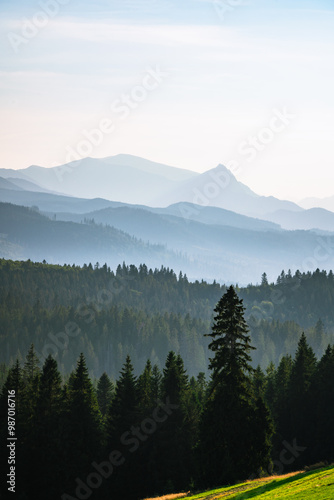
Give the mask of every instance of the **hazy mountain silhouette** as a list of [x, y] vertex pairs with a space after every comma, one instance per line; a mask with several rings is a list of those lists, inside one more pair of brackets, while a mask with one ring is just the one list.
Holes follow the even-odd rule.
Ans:
[[[66, 165], [50, 168], [45, 168], [38, 166], [31, 166], [25, 169], [15, 171], [15, 175], [10, 171], [11, 176], [27, 179], [41, 186], [46, 189], [77, 197], [92, 198], [100, 197], [120, 202], [150, 204], [152, 199], [161, 196], [168, 190], [172, 189], [185, 180], [198, 175], [193, 172], [153, 162], [129, 155], [119, 155], [102, 159], [86, 158], [82, 160], [72, 162]], [[7, 177], [5, 169], [0, 169], [0, 176]]]
[[203, 206], [215, 206], [253, 217], [261, 217], [265, 214], [280, 210], [301, 211], [300, 207], [294, 203], [271, 197], [259, 196], [245, 185], [237, 180], [231, 171], [222, 165], [200, 174], [187, 170], [172, 167], [129, 155], [118, 155], [102, 159], [87, 158], [54, 168], [46, 168], [33, 166], [17, 171], [0, 169], [0, 175], [6, 177], [23, 178], [37, 184], [45, 189], [82, 198], [99, 198], [133, 204], [140, 204], [158, 207], [164, 207], [181, 202], [187, 202]]
[[334, 194], [333, 196], [322, 198], [323, 199], [312, 197], [306, 198], [300, 201], [300, 206], [306, 209], [317, 207], [325, 209], [334, 212]]
[[[153, 162], [131, 155], [118, 155], [102, 159], [89, 158], [62, 166], [49, 169], [35, 166], [16, 171], [12, 170], [0, 169], [0, 200], [24, 206], [38, 206], [41, 211], [57, 213], [62, 212], [85, 214], [110, 207], [114, 208], [128, 204], [148, 208], [156, 213], [167, 214], [209, 224], [216, 224], [248, 229], [276, 229], [265, 220], [280, 225], [286, 229], [317, 229], [334, 232], [332, 213], [315, 209], [308, 211], [291, 202], [258, 195], [245, 185], [237, 180], [231, 171], [222, 165], [201, 174]], [[247, 216], [249, 219], [240, 219], [241, 215]], [[68, 192], [66, 196], [59, 193]], [[103, 193], [107, 195], [104, 199]]]
[[0, 190], [12, 190], [16, 191], [18, 190], [22, 190], [24, 189], [20, 187], [13, 182], [9, 179], [6, 179], [2, 177], [0, 177]]
[[281, 200], [271, 196], [267, 197], [258, 195], [245, 185], [237, 180], [231, 171], [221, 164], [217, 167], [186, 181], [176, 189], [170, 191], [164, 196], [160, 198], [160, 205], [167, 205], [180, 202], [188, 202], [204, 206], [211, 206], [218, 207], [233, 211], [237, 213], [255, 217], [261, 217], [266, 214], [281, 209], [296, 211], [300, 211], [303, 209], [293, 202]]
[[45, 259], [51, 263], [63, 263], [76, 264], [106, 262], [111, 266], [116, 266], [124, 260], [130, 261], [138, 264], [145, 261], [151, 261], [153, 266], [160, 267], [164, 261], [167, 265], [171, 262], [181, 268], [184, 263], [183, 259], [160, 245], [151, 245], [133, 237], [113, 227], [107, 227], [95, 224], [81, 224], [52, 220], [41, 214], [37, 210], [6, 203], [0, 203], [0, 256], [6, 258], [41, 261]]
[[[277, 230], [281, 229], [279, 225], [272, 222], [253, 218], [245, 216], [223, 209], [211, 207], [202, 207], [188, 203], [183, 203], [172, 205], [166, 208], [153, 208], [145, 206], [124, 204], [120, 206], [115, 205], [105, 208], [85, 213], [56, 213], [57, 220], [68, 220], [76, 222], [81, 222], [85, 220], [94, 220], [99, 223], [108, 224], [123, 230], [138, 237], [142, 237], [154, 242], [157, 238], [164, 238], [168, 235], [172, 239], [180, 227], [184, 230], [190, 221], [197, 222], [206, 225], [228, 226], [243, 229], [259, 231]], [[167, 234], [163, 223], [167, 221], [172, 222], [171, 227]], [[52, 217], [51, 211], [48, 215]]]
[[[319, 234], [309, 231], [253, 230], [216, 224], [208, 224], [172, 215], [155, 213], [147, 209], [124, 206], [116, 208], [110, 208], [85, 214], [60, 214], [56, 217], [74, 219], [78, 222], [52, 220], [31, 209], [13, 205], [0, 203], [0, 255], [8, 258], [40, 260], [45, 259], [49, 262], [64, 263], [105, 262], [112, 267], [123, 261], [137, 265], [144, 262], [150, 267], [169, 266], [177, 272], [186, 272], [190, 279], [215, 279], [226, 282], [237, 282], [244, 284], [257, 281], [264, 271], [274, 279], [284, 268], [303, 269], [304, 261], [320, 253], [322, 258], [326, 248], [334, 247], [334, 235], [326, 235], [323, 248], [319, 246]], [[334, 266], [334, 255], [327, 253], [326, 260], [322, 259], [319, 265], [329, 270]]]
[[295, 212], [280, 210], [271, 214], [267, 214], [265, 218], [280, 225], [283, 229], [306, 229], [304, 230], [316, 229], [334, 232], [334, 213], [322, 208], [313, 208], [299, 212]]

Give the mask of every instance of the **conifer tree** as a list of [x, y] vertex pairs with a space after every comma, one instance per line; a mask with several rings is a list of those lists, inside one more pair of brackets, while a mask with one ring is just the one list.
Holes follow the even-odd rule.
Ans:
[[134, 370], [129, 354], [120, 373], [120, 377], [116, 382], [115, 394], [111, 405], [108, 412], [108, 427], [107, 429], [109, 446], [114, 447], [119, 445], [121, 435], [137, 422], [138, 418], [138, 399], [137, 380], [134, 374]]
[[33, 418], [39, 393], [39, 383], [40, 375], [39, 360], [36, 354], [35, 349], [33, 344], [31, 344], [22, 370], [23, 386], [22, 402], [23, 420], [23, 429], [24, 434], [27, 434], [29, 430], [30, 422]]
[[191, 423], [187, 411], [187, 405], [190, 401], [191, 394], [188, 379], [182, 358], [172, 351], [168, 354], [163, 372], [161, 396], [163, 402], [169, 401], [173, 406], [174, 409], [158, 431], [158, 443], [156, 475], [156, 481], [159, 492], [168, 493], [186, 488], [188, 486], [190, 478], [191, 454], [191, 445], [189, 433]]
[[266, 385], [266, 378], [260, 366], [261, 365], [258, 365], [254, 372], [253, 377], [253, 383], [255, 395], [258, 397], [264, 398], [265, 397]]
[[33, 425], [33, 429], [31, 442], [27, 443], [29, 460], [25, 466], [30, 469], [29, 478], [27, 484], [31, 497], [36, 498], [43, 496], [53, 499], [59, 498], [62, 492], [62, 483], [64, 475], [63, 463], [64, 459], [63, 455], [64, 437], [62, 427], [63, 400], [62, 391], [62, 382], [56, 361], [50, 354], [45, 361], [40, 378], [39, 387], [39, 391]]
[[69, 387], [66, 392], [67, 397], [65, 418], [64, 457], [64, 473], [67, 477], [67, 493], [73, 492], [76, 485], [75, 481], [78, 476], [84, 480], [93, 460], [97, 461], [100, 457], [102, 441], [102, 430], [101, 417], [95, 392], [89, 376], [84, 355], [80, 354], [76, 369], [70, 379]]
[[313, 415], [313, 423], [315, 432], [311, 433], [313, 438], [311, 447], [312, 453], [310, 460], [313, 462], [325, 461], [332, 462], [334, 459], [334, 436], [333, 432], [334, 422], [334, 346], [328, 345], [327, 349], [318, 364], [314, 375], [310, 389], [310, 397], [312, 406], [311, 410]]
[[210, 360], [209, 367], [212, 371], [211, 392], [204, 410], [201, 425], [199, 453], [200, 453], [202, 484], [206, 486], [211, 486], [233, 481], [254, 474], [260, 469], [268, 466], [270, 459], [270, 440], [273, 430], [269, 414], [261, 398], [255, 398], [251, 376], [254, 371], [250, 365], [251, 359], [249, 353], [253, 348], [250, 343], [250, 338], [247, 325], [244, 318], [244, 306], [231, 285], [215, 307], [214, 322], [210, 336], [212, 340], [209, 347], [215, 355]]
[[[161, 451], [159, 447], [160, 437], [160, 427], [163, 423], [156, 422], [153, 426], [149, 434], [145, 436], [136, 454], [136, 464], [137, 480], [139, 489], [143, 494], [151, 496], [157, 492], [157, 487], [158, 483], [157, 476], [157, 468], [159, 468], [159, 460]], [[150, 360], [148, 360], [142, 373], [138, 378], [138, 406], [139, 418], [141, 422], [151, 421], [152, 415], [154, 415], [157, 407], [159, 403], [161, 375], [156, 365], [152, 368]], [[166, 418], [163, 415], [163, 420]]]
[[[35, 455], [34, 456], [35, 438], [37, 425], [36, 421], [37, 415], [37, 403], [39, 395], [40, 374], [39, 361], [34, 348], [32, 343], [26, 356], [22, 371], [22, 382], [21, 414], [19, 428], [21, 444], [18, 460], [20, 469], [22, 467], [22, 472], [21, 479], [24, 484], [31, 480], [31, 475], [33, 474]], [[27, 464], [23, 467], [21, 464]]]
[[276, 391], [276, 370], [275, 366], [273, 362], [270, 362], [266, 369], [265, 400], [273, 415], [275, 414]]
[[314, 424], [312, 414], [312, 408], [310, 398], [310, 389], [317, 363], [313, 349], [308, 344], [305, 334], [303, 333], [300, 338], [295, 357], [292, 364], [291, 375], [289, 383], [288, 395], [289, 413], [290, 415], [288, 433], [289, 433], [289, 439], [297, 439], [298, 445], [308, 448], [303, 457], [297, 457], [294, 467], [304, 463], [310, 450], [310, 444], [311, 440], [310, 429], [314, 428]]
[[271, 405], [270, 406], [274, 418], [276, 423], [276, 431], [273, 442], [274, 442], [274, 456], [278, 457], [282, 449], [282, 443], [289, 435], [290, 408], [289, 401], [289, 390], [292, 367], [292, 359], [290, 355], [287, 355], [282, 357], [277, 369], [274, 373], [274, 377], [273, 382], [267, 393], [266, 401], [270, 401]]
[[152, 372], [152, 395], [155, 402], [160, 396], [161, 386], [161, 382], [162, 376], [160, 371], [156, 363], [153, 367]]
[[243, 305], [243, 301], [239, 299], [232, 285], [227, 291], [220, 300], [214, 310], [216, 314], [211, 334], [206, 335], [212, 338], [209, 348], [214, 354], [214, 358], [210, 358], [209, 368], [212, 372], [213, 390], [216, 385], [221, 384], [229, 388], [232, 394], [234, 394], [235, 386], [242, 388], [249, 393], [249, 374], [253, 373], [253, 369], [250, 364], [251, 360], [249, 352], [255, 348], [251, 346], [249, 332], [244, 316], [245, 309]]
[[[138, 450], [142, 443], [140, 438], [133, 437], [132, 432], [136, 430], [139, 418], [138, 403], [138, 393], [137, 380], [134, 374], [134, 369], [129, 355], [128, 355], [121, 371], [120, 376], [116, 383], [115, 395], [109, 408], [108, 413], [106, 426], [107, 430], [107, 447], [106, 452], [116, 449], [120, 451], [125, 459], [125, 463], [115, 471], [108, 480], [108, 489], [111, 496], [120, 498], [124, 489], [124, 484], [127, 484], [127, 496], [130, 500], [136, 498], [140, 489], [139, 472], [136, 466], [138, 458]], [[127, 480], [131, 476], [131, 483]]]
[[[11, 405], [13, 400], [15, 404], [14, 413], [14, 417], [10, 416], [15, 419], [15, 425], [14, 436], [17, 437], [16, 456], [16, 462], [15, 467], [21, 467], [25, 464], [22, 459], [22, 438], [21, 429], [22, 421], [21, 417], [23, 385], [22, 370], [18, 360], [16, 360], [15, 364], [9, 369], [7, 377], [0, 394], [0, 470], [4, 472], [4, 471], [8, 470], [8, 442], [7, 438], [10, 437], [8, 433], [9, 428], [8, 413], [8, 400], [9, 392], [15, 391], [15, 396], [11, 398]], [[4, 498], [8, 495], [8, 488], [7, 479], [0, 481], [0, 496]], [[22, 475], [17, 475], [16, 480], [16, 491], [21, 491], [24, 485], [24, 481]]]
[[100, 411], [103, 417], [105, 417], [111, 404], [115, 389], [113, 384], [105, 371], [99, 379], [97, 387], [97, 398]]
[[145, 415], [145, 412], [147, 412], [154, 408], [154, 404], [153, 393], [154, 390], [153, 385], [153, 381], [152, 366], [150, 360], [147, 360], [143, 373], [138, 377], [138, 392], [139, 410], [141, 415]]
[[323, 322], [319, 317], [319, 319], [316, 324], [314, 329], [315, 343], [315, 349], [317, 354], [320, 354], [322, 341], [323, 340], [324, 332], [324, 326]]

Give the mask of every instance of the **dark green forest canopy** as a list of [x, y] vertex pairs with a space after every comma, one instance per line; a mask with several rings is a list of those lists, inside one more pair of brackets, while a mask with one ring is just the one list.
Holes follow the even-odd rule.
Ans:
[[[212, 310], [221, 296], [226, 290], [225, 284], [201, 282], [189, 282], [186, 276], [181, 273], [177, 276], [172, 269], [163, 267], [151, 270], [144, 263], [138, 267], [124, 264], [118, 266], [116, 271], [111, 270], [106, 264], [89, 264], [82, 267], [68, 264], [57, 265], [0, 259], [0, 292], [2, 300], [9, 294], [20, 299], [21, 303], [33, 305], [38, 301], [45, 307], [50, 308], [56, 304], [76, 306], [83, 301], [94, 304], [99, 307], [104, 307], [110, 303], [129, 306], [151, 312], [171, 312], [187, 314], [204, 319], [211, 319]], [[247, 317], [253, 316], [257, 319], [274, 319], [295, 321], [304, 328], [314, 325], [319, 318], [328, 326], [334, 325], [334, 276], [332, 271], [328, 272], [317, 269], [314, 273], [296, 271], [295, 275], [283, 271], [274, 283], [269, 284], [263, 277], [260, 285], [251, 284], [244, 288], [236, 287], [238, 294], [244, 301]]]
[[[78, 492], [78, 486], [90, 485], [93, 499], [124, 498], [124, 484], [127, 500], [135, 500], [176, 491], [210, 488], [270, 474], [299, 470], [309, 464], [322, 464], [333, 462], [334, 366], [334, 346], [328, 346], [324, 355], [317, 361], [314, 352], [307, 342], [305, 335], [300, 336], [294, 357], [284, 356], [276, 368], [272, 363], [264, 373], [259, 367], [254, 371], [248, 364], [248, 351], [252, 348], [240, 312], [225, 308], [219, 311], [211, 338], [220, 339], [220, 349], [212, 351], [220, 366], [208, 382], [203, 374], [189, 378], [181, 356], [169, 351], [162, 371], [148, 361], [139, 377], [135, 376], [131, 359], [128, 355], [114, 385], [104, 372], [94, 387], [84, 355], [80, 354], [73, 371], [64, 379], [59, 372], [56, 360], [49, 355], [41, 366], [32, 344], [22, 364], [15, 362], [9, 371], [0, 394], [0, 468], [4, 471], [7, 464], [7, 431], [8, 393], [15, 391], [16, 424], [18, 431], [17, 488], [24, 498], [62, 499], [83, 498]], [[237, 318], [232, 331], [228, 330], [229, 318]], [[3, 481], [0, 486], [0, 495], [4, 494], [7, 484]], [[107, 463], [112, 460], [117, 472]], [[114, 462], [116, 450], [119, 461]], [[225, 316], [226, 322], [219, 322]]]
[[[13, 363], [17, 357], [22, 358], [32, 341], [43, 361], [49, 353], [55, 356], [63, 373], [73, 371], [79, 352], [85, 352], [91, 373], [98, 377], [105, 371], [115, 379], [128, 353], [132, 357], [136, 374], [142, 370], [148, 357], [161, 368], [169, 349], [180, 353], [190, 374], [195, 376], [201, 371], [207, 372], [207, 339], [203, 336], [210, 331], [214, 307], [226, 289], [225, 285], [201, 281], [189, 282], [185, 275], [176, 275], [170, 268], [148, 269], [146, 265], [119, 265], [115, 272], [106, 265], [90, 264], [81, 267], [73, 265], [50, 265], [46, 263], [20, 262], [0, 259], [0, 362]], [[261, 364], [264, 369], [270, 361], [278, 363], [282, 355], [294, 353], [301, 333], [305, 330], [308, 340], [319, 358], [328, 344], [333, 342], [334, 320], [334, 284], [333, 273], [318, 270], [313, 273], [282, 273], [275, 284], [262, 277], [261, 284], [236, 289], [246, 308], [245, 314], [254, 346], [253, 365]]]

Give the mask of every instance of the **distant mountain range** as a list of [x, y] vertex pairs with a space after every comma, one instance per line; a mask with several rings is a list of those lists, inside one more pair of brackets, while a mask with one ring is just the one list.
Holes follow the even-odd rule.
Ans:
[[57, 167], [49, 168], [33, 166], [20, 170], [14, 170], [0, 169], [0, 176], [13, 179], [22, 179], [38, 185], [42, 189], [82, 198], [99, 198], [133, 204], [140, 204], [157, 207], [165, 207], [174, 203], [187, 202], [203, 206], [212, 206], [234, 211], [245, 215], [259, 217], [277, 210], [301, 211], [301, 207], [289, 201], [283, 201], [273, 197], [259, 196], [246, 186], [237, 180], [227, 168], [221, 165], [202, 174], [157, 163], [129, 155], [119, 155], [102, 159], [87, 158]]
[[306, 198], [301, 201], [300, 201], [299, 205], [304, 208], [307, 209], [311, 208], [316, 207], [322, 208], [334, 212], [334, 195], [329, 197], [328, 197], [320, 199], [321, 198]]
[[12, 170], [0, 169], [0, 176], [5, 177], [19, 178], [30, 181], [47, 190], [82, 198], [90, 198], [101, 197], [110, 200], [132, 203], [150, 204], [156, 199], [164, 195], [192, 177], [199, 175], [193, 172], [152, 162], [128, 155], [116, 155], [118, 156], [101, 159], [88, 158], [57, 167], [47, 168], [33, 166], [20, 170]]
[[36, 261], [46, 260], [51, 263], [82, 264], [91, 262], [94, 266], [95, 262], [106, 263], [114, 267], [124, 260], [130, 261], [138, 264], [145, 261], [151, 261], [153, 266], [161, 267], [162, 262], [166, 262], [166, 266], [172, 263], [181, 268], [183, 263], [182, 257], [178, 257], [173, 251], [169, 251], [161, 245], [151, 245], [135, 238], [113, 227], [104, 227], [94, 224], [80, 224], [52, 220], [33, 209], [5, 203], [0, 203], [0, 256], [18, 260], [25, 260], [30, 259]]
[[[334, 213], [320, 208], [305, 209], [291, 202], [257, 195], [242, 183], [238, 182], [232, 173], [222, 165], [201, 174], [164, 165], [127, 155], [120, 155], [102, 160], [90, 158], [52, 169], [33, 167], [17, 171], [0, 169], [0, 241], [0, 257], [39, 260], [64, 263], [105, 262], [112, 266], [123, 260], [137, 264], [144, 262], [151, 267], [163, 265], [185, 272], [192, 278], [216, 279], [245, 284], [256, 281], [264, 271], [273, 276], [288, 268], [306, 270], [304, 263], [314, 257], [319, 246], [319, 238], [334, 238]], [[319, 263], [319, 267], [334, 267], [332, 256], [329, 252]], [[116, 197], [112, 200], [101, 196], [112, 191]]]
[[[331, 205], [334, 212], [334, 197], [323, 200], [311, 199], [302, 201], [302, 206], [272, 197], [259, 196], [245, 185], [237, 180], [231, 171], [221, 165], [202, 174], [154, 162], [130, 155], [118, 155], [102, 159], [88, 158], [57, 167], [49, 168], [34, 166], [19, 170], [0, 169], [0, 200], [29, 206], [36, 205], [42, 210], [51, 211], [67, 211], [79, 213], [115, 206], [115, 203], [167, 208], [173, 205], [187, 213], [186, 203], [204, 208], [212, 207], [225, 209], [240, 214], [273, 222], [286, 229], [319, 229], [327, 231], [334, 231], [334, 220], [331, 211]], [[209, 212], [201, 210], [201, 215], [195, 216], [194, 210], [189, 218], [200, 221], [205, 212], [205, 222], [209, 221], [213, 213], [222, 215], [218, 212], [213, 212], [208, 216]], [[316, 210], [307, 211], [303, 207], [310, 209], [321, 207], [327, 203], [327, 212]], [[37, 193], [55, 194], [64, 198], [50, 197], [32, 194]], [[87, 204], [86, 199], [96, 199], [93, 204]], [[72, 203], [67, 197], [81, 198]], [[3, 190], [12, 190], [10, 194]]]
[[[219, 224], [208, 224], [172, 215], [158, 213], [145, 209], [126, 206], [104, 209], [84, 214], [74, 214], [64, 213], [47, 217], [32, 209], [0, 202], [0, 257], [24, 260], [28, 259], [56, 263], [82, 264], [99, 262], [107, 264], [114, 268], [120, 263], [124, 261], [138, 265], [144, 262], [150, 267], [168, 266], [178, 272], [182, 270], [191, 279], [215, 279], [225, 283], [238, 281], [240, 285], [259, 281], [261, 274], [265, 271], [269, 276], [276, 277], [282, 270], [288, 268], [305, 270], [304, 262], [314, 257], [319, 246], [319, 234], [309, 231], [283, 231], [274, 226], [266, 228], [261, 226], [261, 221], [254, 223], [253, 229], [248, 229]], [[330, 254], [324, 255], [325, 250], [321, 248], [321, 260], [318, 267], [334, 268], [334, 257]], [[334, 246], [334, 234], [325, 240], [327, 246]], [[238, 223], [242, 226], [247, 221], [240, 216]], [[60, 217], [67, 220], [54, 220]]]

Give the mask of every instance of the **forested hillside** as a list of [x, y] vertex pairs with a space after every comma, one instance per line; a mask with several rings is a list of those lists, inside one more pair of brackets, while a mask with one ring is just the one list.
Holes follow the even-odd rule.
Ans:
[[114, 227], [95, 224], [90, 221], [84, 224], [60, 221], [46, 217], [40, 213], [37, 206], [29, 208], [0, 202], [0, 256], [24, 260], [31, 259], [35, 261], [41, 261], [45, 258], [54, 263], [75, 262], [82, 265], [92, 259], [92, 254], [97, 259], [115, 266], [126, 258], [133, 259], [137, 264], [148, 259], [156, 266], [165, 261], [167, 265], [171, 262], [181, 267], [189, 260], [180, 254], [167, 249], [164, 245], [150, 244], [132, 236]]
[[[207, 339], [203, 335], [210, 330], [213, 309], [226, 287], [217, 283], [191, 282], [182, 273], [178, 276], [169, 268], [151, 270], [144, 265], [121, 265], [114, 271], [105, 265], [61, 266], [38, 263], [9, 261], [1, 259], [0, 267], [0, 362], [14, 362], [17, 357], [21, 360], [32, 341], [41, 359], [45, 359], [49, 353], [55, 356], [63, 373], [73, 370], [79, 353], [84, 351], [92, 375], [99, 377], [104, 370], [115, 379], [128, 353], [132, 358], [136, 374], [142, 370], [148, 357], [161, 368], [170, 349], [181, 354], [190, 375], [196, 375], [201, 371], [207, 372]], [[282, 355], [294, 353], [302, 330], [319, 358], [334, 338], [334, 274], [318, 271], [314, 273], [282, 273], [275, 284], [269, 284], [264, 274], [260, 284], [237, 289], [246, 307], [246, 318], [251, 330], [252, 341], [256, 349], [253, 355], [253, 366], [260, 364], [264, 369], [271, 361], [278, 363]]]
[[[69, 263], [79, 265], [98, 261], [114, 268], [123, 261], [139, 266], [143, 262], [153, 268], [163, 265], [185, 273], [194, 281], [204, 279], [232, 283], [238, 282], [244, 286], [251, 282], [255, 282], [264, 271], [274, 278], [285, 268], [315, 269], [320, 263], [328, 271], [334, 268], [333, 248], [334, 244], [334, 233], [324, 233], [317, 231], [285, 231], [267, 222], [239, 215], [229, 211], [207, 207], [203, 210], [200, 205], [181, 204], [163, 209], [133, 206], [119, 206], [114, 201], [112, 208], [71, 213], [66, 205], [56, 211], [50, 211], [47, 217], [41, 213], [42, 209], [37, 204], [30, 208], [0, 202], [0, 257], [15, 260], [47, 261], [56, 264]], [[72, 200], [78, 211], [84, 200]], [[105, 200], [91, 200], [92, 207]]]
[[[272, 363], [264, 373], [259, 367], [254, 371], [249, 364], [253, 350], [242, 303], [231, 286], [217, 304], [210, 339], [210, 381], [202, 373], [190, 378], [181, 356], [172, 351], [167, 354], [162, 371], [148, 360], [140, 374], [136, 376], [128, 355], [114, 384], [104, 372], [95, 385], [91, 379], [84, 355], [80, 354], [72, 372], [61, 378], [56, 360], [49, 355], [42, 364], [31, 345], [23, 361], [12, 364], [0, 395], [0, 468], [4, 471], [8, 458], [7, 443], [18, 450], [14, 468], [17, 472], [17, 489], [24, 498], [32, 499], [69, 500], [83, 498], [136, 500], [167, 493], [217, 487], [249, 479], [301, 469], [306, 465], [333, 460], [334, 346], [328, 346], [319, 362], [303, 334], [299, 337], [295, 356], [284, 356], [276, 367]], [[14, 409], [16, 427], [7, 423], [8, 407]], [[17, 441], [7, 441], [8, 430], [17, 437]], [[0, 485], [0, 494], [4, 493], [6, 485], [3, 480]]]

